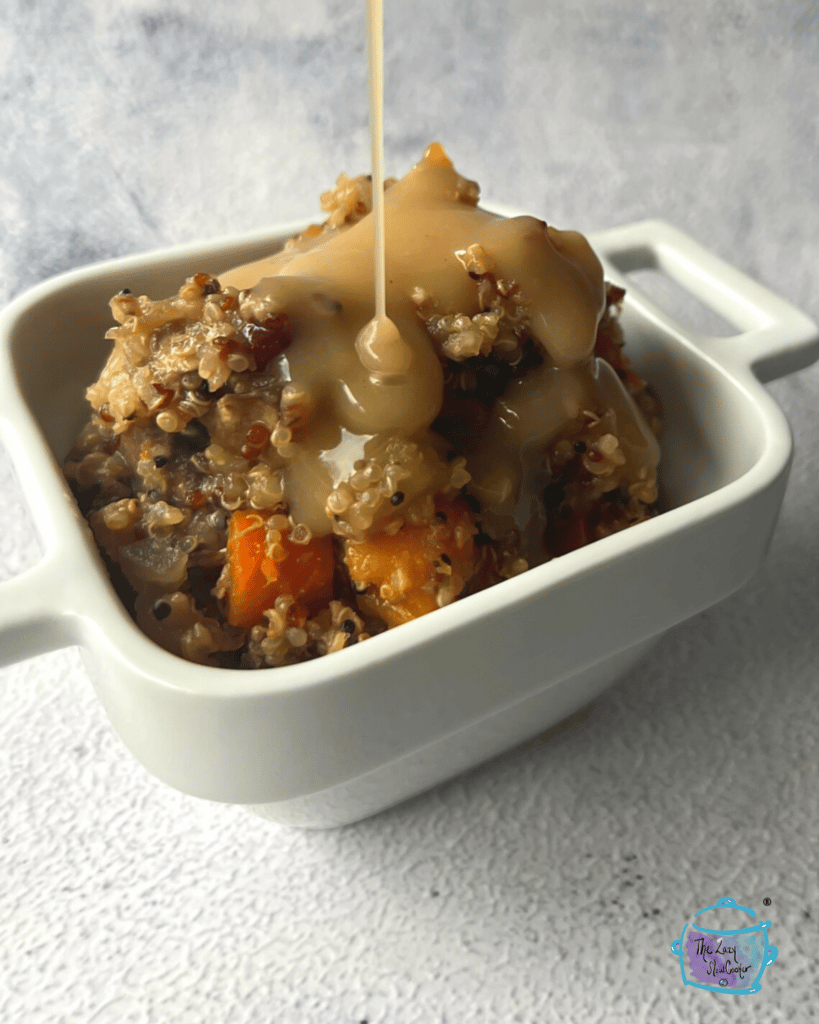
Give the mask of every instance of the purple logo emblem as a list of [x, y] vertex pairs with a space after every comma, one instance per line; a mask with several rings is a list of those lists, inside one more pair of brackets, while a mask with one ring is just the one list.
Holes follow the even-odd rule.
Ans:
[[679, 959], [684, 984], [718, 992], [725, 992], [738, 995], [759, 992], [762, 973], [777, 958], [778, 950], [769, 944], [767, 930], [771, 925], [770, 921], [759, 922], [748, 927], [735, 929], [711, 928], [696, 923], [697, 918], [709, 911], [728, 910], [740, 911], [755, 919], [756, 913], [749, 908], [739, 905], [733, 898], [725, 897], [716, 904], [702, 909], [694, 917], [694, 923], [684, 925], [680, 939], [671, 944], [671, 950]]

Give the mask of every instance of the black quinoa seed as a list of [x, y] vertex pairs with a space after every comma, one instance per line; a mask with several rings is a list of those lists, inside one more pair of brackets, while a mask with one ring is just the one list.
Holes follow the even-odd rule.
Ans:
[[560, 482], [552, 482], [543, 489], [542, 495], [544, 506], [547, 510], [555, 510], [562, 504], [565, 498], [565, 485]]
[[162, 468], [168, 464], [169, 460], [166, 456], [159, 455], [155, 457], [153, 461], [157, 468]]
[[449, 555], [445, 553], [441, 553], [441, 559], [446, 565], [451, 566], [452, 563]]
[[585, 452], [587, 448], [586, 443], [582, 441], [578, 441], [574, 443], [574, 451], [579, 454], [581, 454]]
[[342, 631], [348, 634], [352, 634], [355, 630], [355, 622], [351, 619], [347, 619], [342, 622], [340, 627]]
[[435, 513], [436, 518], [440, 523], [445, 523], [448, 521], [448, 517], [446, 513], [440, 510]]
[[210, 295], [215, 294], [221, 291], [221, 286], [218, 279], [212, 278], [205, 286], [203, 290], [203, 295]]
[[622, 488], [616, 488], [603, 494], [602, 499], [607, 502], [624, 502], [628, 500], [628, 495]]
[[124, 296], [132, 294], [131, 290], [128, 288], [123, 288], [116, 294], [119, 296]]
[[405, 497], [405, 493], [401, 491], [397, 491], [393, 493], [390, 499], [392, 505], [395, 506], [400, 505], [404, 501]]
[[153, 607], [152, 612], [157, 621], [162, 621], [168, 617], [171, 613], [171, 605], [166, 601], [158, 601]]

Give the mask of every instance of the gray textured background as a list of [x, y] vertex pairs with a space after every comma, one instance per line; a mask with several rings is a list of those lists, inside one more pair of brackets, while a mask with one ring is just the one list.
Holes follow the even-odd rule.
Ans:
[[[793, 423], [798, 446], [791, 484], [766, 568], [745, 590], [667, 635], [652, 655], [571, 727], [366, 823], [331, 833], [298, 833], [174, 793], [146, 775], [112, 734], [73, 650], [44, 657], [0, 672], [0, 1017], [11, 1024], [123, 1024], [224, 1022], [322, 1024], [485, 1021], [632, 1024], [639, 1022], [808, 1021], [817, 995], [819, 789], [817, 468], [819, 368], [770, 386]], [[481, 181], [485, 196], [529, 209], [559, 225], [594, 230], [660, 215], [819, 319], [815, 281], [819, 255], [819, 29], [815, 3], [785, 2], [506, 3], [392, 0], [387, 9], [387, 170], [402, 174], [434, 137], [443, 140], [460, 171]], [[338, 172], [368, 169], [363, 13], [358, 3], [160, 0], [6, 0], [0, 25], [0, 302], [54, 273], [95, 260], [308, 215]], [[694, 911], [727, 893], [767, 914], [780, 955], [758, 995], [740, 999], [683, 988], [668, 946]], [[0, 454], [0, 577], [32, 564], [37, 552], [6, 457]]]

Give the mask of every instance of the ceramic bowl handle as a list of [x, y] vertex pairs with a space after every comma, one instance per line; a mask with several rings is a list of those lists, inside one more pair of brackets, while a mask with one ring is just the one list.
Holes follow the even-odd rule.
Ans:
[[[819, 327], [793, 306], [704, 248], [681, 231], [661, 221], [640, 222], [594, 236], [595, 248], [623, 274], [641, 270], [659, 270], [737, 328], [738, 336], [726, 338], [708, 338], [704, 348], [718, 361], [748, 366], [760, 381], [765, 382], [806, 367], [819, 358]], [[640, 302], [665, 319], [672, 319], [641, 293]], [[639, 287], [629, 284], [629, 288], [639, 293]]]
[[67, 609], [65, 613], [58, 613], [59, 599], [55, 583], [63, 574], [55, 571], [54, 558], [46, 556], [32, 568], [13, 578], [0, 582], [0, 667], [17, 662], [76, 643], [71, 624], [73, 617]]
[[[74, 584], [81, 569], [74, 570], [65, 536], [64, 526], [57, 526], [54, 513], [65, 500], [46, 451], [38, 447], [33, 451], [24, 451], [15, 431], [0, 418], [0, 438], [16, 471], [23, 497], [44, 554], [34, 566], [16, 576], [0, 581], [0, 666], [9, 665], [54, 650], [77, 643], [79, 622], [74, 594]], [[15, 407], [20, 404], [14, 393], [5, 393], [0, 380], [0, 411], [12, 410], [18, 417], [28, 413]]]

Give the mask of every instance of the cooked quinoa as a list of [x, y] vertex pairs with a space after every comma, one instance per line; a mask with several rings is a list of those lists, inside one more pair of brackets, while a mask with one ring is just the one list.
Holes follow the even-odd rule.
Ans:
[[[548, 380], [556, 361], [533, 330], [530, 294], [496, 265], [496, 253], [478, 241], [457, 253], [470, 295], [467, 309], [454, 309], [426, 282], [407, 289], [406, 305], [434, 357], [440, 392], [427, 424], [409, 431], [389, 424], [373, 432], [335, 425], [325, 441], [327, 396], [292, 371], [291, 356], [302, 342], [304, 311], [333, 323], [347, 298], [325, 286], [283, 300], [274, 290], [238, 287], [197, 272], [171, 298], [155, 300], [123, 290], [111, 299], [113, 349], [98, 381], [87, 390], [92, 414], [65, 463], [65, 472], [124, 602], [146, 634], [169, 651], [195, 662], [226, 667], [282, 666], [340, 650], [657, 514], [656, 443], [660, 428], [660, 406], [626, 358], [618, 315], [625, 292], [606, 284], [592, 352], [577, 372], [598, 374], [592, 401], [566, 404], [557, 426], [528, 451], [523, 471], [509, 454], [509, 394], [524, 395], [531, 381]], [[292, 241], [288, 252], [311, 253], [367, 219], [373, 195], [368, 177], [342, 177], [321, 202], [329, 220]], [[457, 176], [450, 203], [477, 211], [477, 186]], [[499, 437], [507, 460], [486, 457]]]

